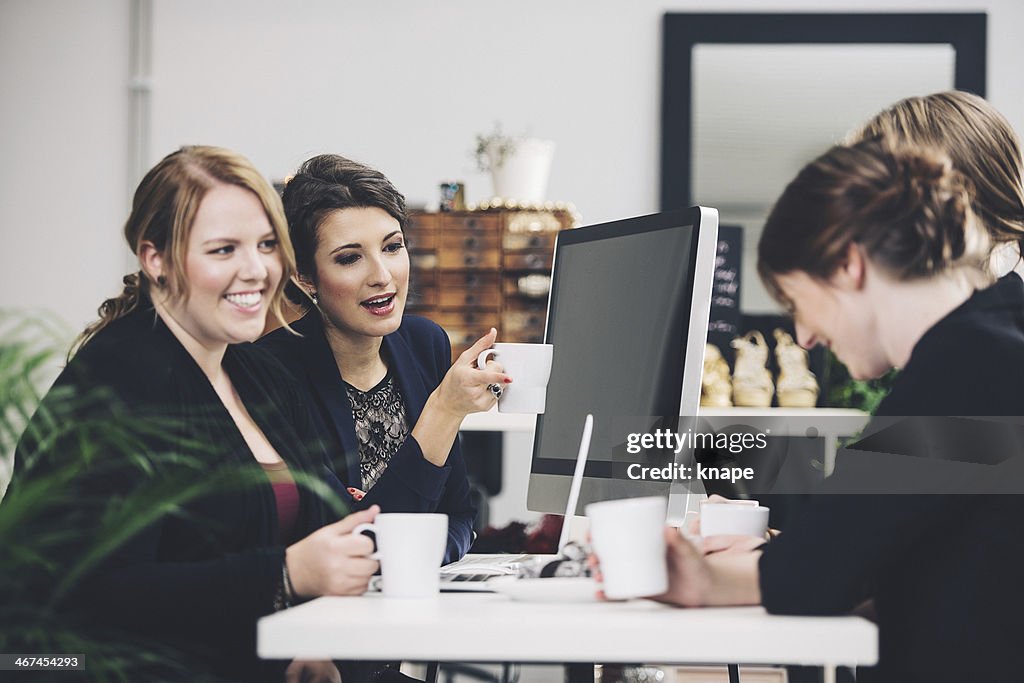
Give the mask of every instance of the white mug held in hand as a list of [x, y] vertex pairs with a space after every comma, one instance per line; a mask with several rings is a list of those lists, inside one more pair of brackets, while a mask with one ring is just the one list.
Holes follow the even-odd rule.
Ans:
[[371, 531], [375, 534], [377, 550], [370, 558], [380, 560], [382, 578], [382, 592], [385, 596], [401, 598], [428, 597], [439, 593], [439, 571], [447, 543], [448, 515], [433, 513], [380, 513], [373, 523], [361, 523], [353, 530], [353, 534]]
[[592, 547], [600, 563], [603, 590], [608, 599], [626, 599], [652, 596], [664, 593], [668, 587], [664, 528], [668, 504], [664, 497], [646, 497], [593, 503], [586, 506], [586, 514], [589, 519]]
[[512, 384], [504, 386], [498, 401], [498, 411], [504, 413], [542, 414], [545, 410], [547, 385], [551, 373], [553, 346], [549, 344], [507, 343], [495, 343], [493, 347], [482, 352], [477, 359], [477, 367], [483, 368], [492, 357], [503, 365], [505, 373], [513, 379]]
[[767, 533], [769, 517], [769, 508], [759, 506], [756, 501], [735, 501], [719, 503], [718, 502], [702, 501], [700, 509], [700, 536], [705, 537], [724, 535], [762, 537]]

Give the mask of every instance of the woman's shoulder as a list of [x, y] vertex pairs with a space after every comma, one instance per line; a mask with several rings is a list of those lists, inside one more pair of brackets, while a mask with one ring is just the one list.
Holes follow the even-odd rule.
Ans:
[[914, 348], [910, 359], [879, 408], [880, 415], [989, 415], [1024, 414], [1024, 393], [1018, 379], [1024, 364], [1024, 288], [1019, 277], [1007, 276], [988, 289], [979, 291], [961, 307], [926, 333]]
[[281, 355], [287, 353], [291, 353], [307, 344], [312, 333], [322, 333], [322, 326], [312, 313], [308, 313], [301, 318], [292, 322], [288, 327], [280, 327], [268, 333], [254, 342], [258, 346], [275, 355]]
[[273, 352], [262, 343], [244, 343], [232, 344], [229, 348], [231, 362], [235, 364], [250, 376], [269, 387], [285, 389], [291, 389], [296, 381], [293, 371], [283, 361], [281, 356]]
[[914, 349], [909, 364], [931, 365], [945, 358], [958, 358], [965, 367], [981, 367], [1024, 362], [1024, 282], [1015, 274], [1009, 274], [989, 287], [977, 291], [964, 303], [923, 335]]
[[316, 336], [323, 336], [322, 325], [318, 318], [311, 313], [306, 315], [290, 324], [290, 329], [283, 327], [276, 329], [257, 340], [254, 345], [264, 353], [271, 355], [291, 373], [297, 377], [301, 377], [303, 373], [303, 365], [308, 354], [314, 353], [312, 346], [315, 342]]
[[437, 323], [421, 316], [408, 314], [403, 317], [402, 322], [398, 330], [393, 334], [405, 344], [413, 355], [420, 358], [423, 363], [428, 360], [432, 364], [447, 367], [451, 362], [451, 345], [448, 335]]
[[152, 309], [138, 309], [125, 316], [109, 323], [75, 353], [60, 376], [65, 380], [76, 380], [122, 388], [138, 385], [159, 385], [163, 381], [174, 377], [181, 354], [184, 350]]
[[438, 324], [431, 320], [422, 316], [411, 314], [404, 314], [402, 322], [397, 333], [413, 339], [418, 338], [422, 339], [427, 338], [442, 339], [448, 343], [448, 337], [444, 330]]

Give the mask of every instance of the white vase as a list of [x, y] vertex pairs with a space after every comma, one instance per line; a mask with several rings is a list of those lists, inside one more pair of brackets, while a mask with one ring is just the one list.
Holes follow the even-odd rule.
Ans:
[[506, 150], [503, 159], [495, 146], [489, 147], [487, 151], [491, 167], [494, 196], [526, 203], [538, 203], [544, 201], [555, 147], [554, 141], [534, 138], [518, 138], [513, 141], [512, 148]]

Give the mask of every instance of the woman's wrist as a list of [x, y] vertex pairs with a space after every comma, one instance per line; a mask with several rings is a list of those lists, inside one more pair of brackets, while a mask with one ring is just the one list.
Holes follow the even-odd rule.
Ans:
[[288, 600], [289, 604], [294, 604], [298, 602], [299, 598], [293, 584], [289, 573], [286, 559], [282, 561], [283, 586], [286, 599]]
[[467, 413], [452, 405], [450, 401], [446, 400], [442, 394], [441, 387], [438, 387], [429, 395], [421, 414], [431, 411], [436, 413], [437, 418], [445, 422], [456, 423], [460, 426]]
[[759, 580], [759, 560], [762, 554], [761, 549], [748, 552], [734, 553], [717, 553], [707, 557], [710, 579], [704, 604], [719, 605], [753, 605], [760, 604], [761, 598]]
[[451, 409], [438, 395], [437, 389], [428, 398], [418, 419], [411, 432], [428, 462], [440, 467], [444, 466], [465, 415]]
[[273, 602], [273, 607], [274, 611], [281, 611], [290, 607], [296, 602], [294, 591], [292, 587], [288, 572], [286, 559], [282, 558], [281, 567], [281, 573], [276, 584]]
[[414, 430], [421, 425], [427, 426], [433, 431], [440, 433], [457, 432], [466, 416], [465, 413], [452, 406], [450, 402], [444, 399], [438, 387], [428, 397]]

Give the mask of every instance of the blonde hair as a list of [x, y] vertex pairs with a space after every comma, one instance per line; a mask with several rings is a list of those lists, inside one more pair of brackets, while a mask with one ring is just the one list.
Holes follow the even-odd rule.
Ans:
[[285, 323], [282, 308], [284, 287], [295, 271], [295, 259], [280, 198], [273, 188], [246, 158], [230, 150], [208, 146], [186, 146], [168, 155], [149, 171], [136, 189], [131, 213], [124, 226], [124, 236], [133, 253], [137, 255], [145, 242], [152, 243], [168, 265], [166, 281], [154, 282], [144, 270], [124, 275], [122, 293], [103, 302], [98, 310], [100, 319], [86, 328], [73, 346], [69, 357], [109, 324], [136, 309], [152, 287], [166, 288], [171, 299], [187, 298], [189, 294], [185, 265], [188, 242], [196, 214], [206, 193], [218, 183], [235, 185], [252, 191], [261, 203], [278, 242], [278, 253], [282, 261], [283, 275], [270, 297], [269, 311], [279, 321]]
[[893, 146], [903, 144], [935, 148], [948, 155], [954, 165], [972, 185], [971, 207], [990, 235], [993, 247], [1001, 243], [1016, 242], [1021, 254], [1024, 254], [1024, 159], [1019, 138], [1005, 117], [983, 98], [963, 91], [949, 91], [904, 99], [878, 114], [848, 138], [849, 142], [881, 138]]

